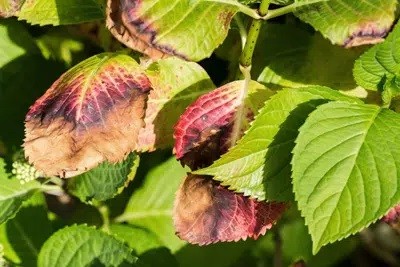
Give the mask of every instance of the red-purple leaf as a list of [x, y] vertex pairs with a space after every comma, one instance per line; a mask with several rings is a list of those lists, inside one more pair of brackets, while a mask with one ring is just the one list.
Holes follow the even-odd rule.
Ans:
[[113, 163], [121, 161], [132, 151], [136, 148], [139, 129], [143, 126], [144, 107], [148, 92], [151, 88], [150, 82], [137, 63], [127, 55], [106, 53], [89, 58], [82, 62], [65, 73], [53, 84], [47, 92], [32, 105], [26, 117], [26, 136], [24, 145], [26, 157], [35, 167], [46, 175], [57, 175], [63, 177], [70, 177], [86, 171], [105, 161]]
[[[236, 81], [218, 88], [200, 97], [191, 105], [190, 105], [182, 115], [176, 125], [174, 134], [175, 142], [174, 150], [178, 159], [180, 159], [187, 153], [194, 148], [198, 146], [211, 136], [215, 134], [232, 123], [236, 109], [241, 105], [241, 101], [238, 98], [241, 92], [244, 81]], [[220, 151], [217, 156], [224, 152]]]
[[174, 220], [175, 228], [179, 237], [193, 244], [205, 245], [217, 242], [224, 242], [244, 240], [248, 238], [257, 238], [271, 228], [285, 210], [286, 205], [282, 203], [266, 202], [259, 202], [239, 194], [233, 192], [219, 185], [209, 177], [189, 174], [180, 188], [175, 201], [174, 214]]
[[397, 205], [389, 210], [387, 214], [383, 217], [383, 220], [387, 223], [391, 225], [398, 224], [400, 221], [400, 204]]

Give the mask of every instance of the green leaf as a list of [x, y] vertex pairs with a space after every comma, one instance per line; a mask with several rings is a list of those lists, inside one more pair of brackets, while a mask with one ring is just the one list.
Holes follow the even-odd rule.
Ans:
[[[4, 67], [4, 66], [17, 58], [26, 54], [39, 54], [40, 52], [36, 45], [34, 40], [25, 27], [20, 23], [16, 21], [10, 19], [8, 20], [1, 20], [0, 23], [0, 68]], [[19, 34], [12, 34], [17, 32]]]
[[191, 62], [187, 62], [177, 58], [170, 58], [157, 61], [149, 66], [146, 71], [153, 87], [148, 99], [146, 113], [144, 120], [146, 125], [139, 133], [139, 151], [146, 151], [161, 148], [171, 147], [174, 143], [173, 136], [173, 129], [180, 115], [184, 112], [185, 108], [201, 95], [205, 94], [215, 88], [213, 83], [205, 70], [199, 64]]
[[84, 54], [85, 44], [81, 39], [66, 31], [66, 28], [56, 28], [47, 32], [36, 39], [37, 44], [41, 51], [44, 58], [56, 60], [64, 63], [66, 67], [70, 67], [75, 64], [83, 60], [87, 57]]
[[298, 133], [298, 128], [303, 124], [309, 113], [313, 111], [318, 104], [331, 100], [357, 101], [329, 88], [316, 86], [298, 89], [286, 89], [271, 97], [260, 111], [243, 138], [231, 149], [209, 167], [195, 171], [196, 174], [213, 175], [214, 179], [220, 181], [231, 189], [260, 200], [287, 200], [292, 197], [290, 175], [290, 168], [291, 152]]
[[400, 25], [398, 23], [383, 43], [374, 46], [365, 53], [355, 62], [353, 74], [358, 85], [370, 90], [378, 91], [383, 89], [384, 83], [398, 73], [400, 69]]
[[15, 264], [23, 266], [36, 266], [37, 259], [41, 246], [52, 233], [52, 227], [47, 215], [47, 211], [45, 203], [45, 199], [43, 193], [39, 193], [34, 195], [30, 200], [36, 199], [36, 202], [30, 201], [25, 202], [23, 207], [14, 218], [9, 220], [0, 226], [0, 242], [4, 247], [5, 256]]
[[322, 246], [346, 237], [359, 231], [381, 217], [392, 207], [400, 201], [400, 192], [398, 188], [400, 173], [400, 155], [399, 151], [400, 135], [399, 127], [400, 123], [400, 116], [395, 112], [372, 105], [336, 102], [332, 102], [319, 107], [309, 117], [301, 128], [293, 153], [293, 184], [295, 195], [300, 211], [304, 217], [313, 241], [313, 252], [317, 252]]
[[[325, 39], [318, 33], [308, 31], [305, 25], [294, 25], [266, 24], [263, 29], [260, 35], [260, 42], [255, 53], [256, 53], [254, 74], [257, 75], [261, 72], [257, 80], [262, 83], [280, 88], [285, 87], [292, 87], [294, 88], [315, 85], [327, 86], [331, 88], [345, 90], [353, 89], [357, 86], [352, 75], [352, 70], [354, 65], [354, 61], [358, 58], [362, 51], [361, 49], [346, 49], [342, 47], [332, 45], [329, 41]], [[275, 42], [269, 42], [272, 37]]]
[[117, 39], [132, 49], [137, 50], [148, 55], [153, 58], [159, 58], [166, 54], [175, 56], [192, 61], [198, 61], [210, 56], [215, 48], [219, 46], [227, 36], [231, 20], [235, 13], [242, 8], [239, 2], [230, 0], [199, 0], [195, 1], [177, 0], [172, 2], [169, 0], [144, 0], [133, 4], [129, 1], [117, 2], [109, 1], [109, 6], [107, 20], [107, 26]]
[[42, 267], [55, 266], [59, 267], [68, 266], [74, 267], [87, 266], [134, 266], [137, 259], [132, 253], [131, 249], [125, 244], [111, 236], [101, 231], [94, 228], [83, 225], [76, 225], [64, 228], [58, 231], [47, 240], [43, 246], [39, 254], [38, 267]]
[[175, 234], [172, 219], [172, 211], [175, 194], [182, 180], [186, 175], [187, 169], [183, 168], [175, 158], [171, 158], [150, 170], [146, 176], [142, 187], [135, 191], [128, 203], [126, 208], [123, 214], [116, 221], [127, 221], [131, 224], [148, 229], [157, 235], [164, 244], [173, 252], [179, 249], [184, 243]]
[[33, 193], [37, 191], [40, 187], [40, 183], [36, 181], [32, 181], [24, 184], [21, 184], [19, 180], [14, 177], [9, 177], [5, 170], [5, 164], [2, 158], [0, 158], [0, 224], [4, 222], [12, 217], [17, 213], [21, 206], [24, 201], [31, 197]]
[[159, 248], [163, 246], [163, 245], [158, 236], [149, 230], [144, 228], [132, 225], [112, 224], [110, 228], [111, 233], [118, 239], [126, 243], [139, 255], [140, 255], [150, 250]]
[[[361, 1], [347, 0], [330, 0], [323, 2], [305, 6], [298, 8], [294, 14], [307, 23], [311, 24], [315, 29], [319, 31], [334, 44], [337, 44], [349, 47], [357, 46], [363, 44], [371, 44], [384, 40], [382, 39], [390, 29], [395, 19], [395, 13], [397, 5], [397, 0], [388, 0], [384, 1], [378, 0], [365, 0]], [[297, 0], [299, 2], [306, 0]]]
[[50, 25], [59, 25], [76, 24], [96, 20], [100, 20], [104, 19], [104, 13], [105, 15], [104, 7], [101, 3], [101, 1], [93, 0], [65, 0], [61, 1], [55, 0], [32, 0], [30, 1], [25, 1], [17, 15], [19, 19], [25, 20], [31, 24]]
[[133, 153], [131, 153], [125, 160], [119, 163], [113, 164], [106, 162], [89, 171], [74, 177], [68, 180], [68, 190], [82, 201], [87, 203], [92, 201], [93, 199], [99, 201], [104, 201], [113, 197], [124, 189], [135, 176], [137, 168], [139, 164], [139, 156]]

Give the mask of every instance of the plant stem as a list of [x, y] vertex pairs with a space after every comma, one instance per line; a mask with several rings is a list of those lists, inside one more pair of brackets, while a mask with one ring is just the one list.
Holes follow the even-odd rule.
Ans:
[[103, 224], [102, 228], [105, 232], [109, 233], [110, 231], [110, 227], [109, 229], [110, 224], [109, 213], [109, 208], [104, 203], [93, 200], [92, 202], [93, 204], [98, 210], [102, 218]]
[[[253, 19], [253, 20], [250, 26], [245, 46], [244, 47], [240, 60], [240, 65], [243, 67], [247, 67], [251, 66], [252, 62], [252, 58], [259, 34], [263, 21], [258, 19]], [[259, 8], [258, 13], [263, 17], [267, 15], [270, 2], [270, 0], [263, 0]]]
[[328, 1], [326, 0], [314, 0], [312, 1], [296, 2], [292, 4], [279, 8], [271, 10], [266, 14], [262, 17], [265, 20], [267, 20], [293, 12], [298, 8], [302, 6], [309, 5], [321, 2]]
[[273, 232], [274, 236], [273, 237], [275, 246], [274, 261], [273, 266], [276, 267], [281, 267], [283, 266], [282, 255], [282, 240], [280, 235], [279, 228], [278, 228]]

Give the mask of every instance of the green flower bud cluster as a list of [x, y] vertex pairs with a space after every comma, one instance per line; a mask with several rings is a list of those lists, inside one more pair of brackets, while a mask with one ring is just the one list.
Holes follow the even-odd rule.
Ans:
[[26, 162], [22, 161], [15, 161], [12, 165], [12, 172], [21, 183], [22, 184], [29, 182], [38, 178], [42, 176], [40, 172], [36, 170], [33, 166]]

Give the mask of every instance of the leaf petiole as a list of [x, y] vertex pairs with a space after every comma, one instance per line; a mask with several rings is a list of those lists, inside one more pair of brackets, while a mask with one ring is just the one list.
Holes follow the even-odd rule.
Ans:
[[328, 1], [329, 0], [309, 0], [311, 1], [303, 2], [295, 2], [292, 4], [275, 9], [271, 10], [269, 10], [267, 14], [265, 14], [262, 18], [263, 20], [267, 20], [293, 12], [298, 8], [303, 6], [310, 5], [317, 3]]

